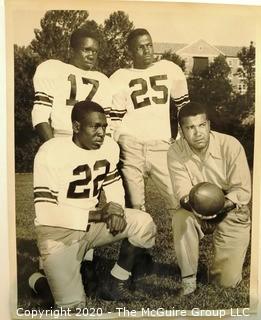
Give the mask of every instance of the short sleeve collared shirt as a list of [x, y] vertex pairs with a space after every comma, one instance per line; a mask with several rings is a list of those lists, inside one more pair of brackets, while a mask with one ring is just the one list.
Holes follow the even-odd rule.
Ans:
[[188, 195], [193, 186], [201, 182], [208, 182], [213, 183], [220, 187], [224, 192], [227, 198], [239, 206], [248, 204], [251, 196], [251, 182], [250, 173], [244, 149], [237, 139], [229, 135], [222, 134], [217, 132], [211, 131], [209, 145], [204, 162], [192, 151], [184, 138], [177, 139], [171, 146], [168, 153], [168, 165], [174, 193], [179, 201], [183, 196]]

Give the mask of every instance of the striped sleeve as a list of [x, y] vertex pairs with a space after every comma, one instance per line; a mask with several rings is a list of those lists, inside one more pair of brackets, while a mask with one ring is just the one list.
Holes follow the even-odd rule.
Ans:
[[74, 206], [59, 202], [59, 187], [61, 188], [56, 166], [54, 165], [55, 161], [53, 161], [54, 157], [50, 158], [50, 149], [46, 148], [46, 144], [52, 140], [53, 138], [42, 145], [35, 158], [34, 165], [34, 204], [36, 217], [35, 220], [35, 225], [45, 225], [85, 231], [88, 225], [89, 211], [80, 207]]
[[126, 109], [120, 110], [114, 109], [112, 108], [110, 112], [110, 116], [112, 121], [121, 121], [127, 111]]
[[44, 63], [38, 67], [34, 76], [33, 82], [35, 91], [34, 102], [32, 113], [32, 122], [34, 127], [40, 123], [47, 122], [48, 124], [52, 108], [54, 99], [54, 95], [55, 89], [54, 90], [55, 82], [50, 75], [50, 69], [48, 70], [48, 63]]
[[189, 102], [189, 96], [188, 91], [186, 78], [183, 72], [180, 67], [176, 66], [175, 65], [175, 69], [173, 71], [173, 81], [171, 91], [170, 93], [173, 100], [178, 110], [180, 110], [183, 106]]
[[121, 177], [117, 169], [115, 167], [115, 171], [114, 169], [113, 171], [108, 173], [103, 183], [103, 187], [107, 186], [121, 179]]
[[47, 187], [41, 187], [39, 186], [34, 188], [34, 204], [41, 202], [47, 202], [53, 204], [58, 204], [58, 191], [54, 191]]
[[126, 95], [124, 93], [124, 89], [123, 91], [121, 87], [122, 85], [122, 79], [124, 79], [121, 68], [120, 70], [119, 68], [113, 75], [111, 75], [110, 79], [112, 90], [112, 105], [110, 113], [110, 116], [113, 129], [115, 133], [120, 127], [122, 122], [122, 120], [127, 111], [126, 105], [127, 105]]
[[48, 155], [48, 151], [46, 147], [48, 147], [47, 142], [40, 147], [40, 148], [37, 154], [34, 161], [34, 203], [37, 215], [37, 206], [39, 203], [43, 203], [47, 205], [58, 205], [58, 198], [59, 194], [57, 178], [55, 169], [54, 164], [50, 163]]
[[113, 154], [113, 159], [110, 160], [110, 172], [107, 174], [102, 186], [105, 192], [107, 202], [111, 202], [109, 201], [115, 202], [120, 204], [124, 207], [125, 206], [124, 191], [121, 177], [117, 168], [118, 163], [119, 159], [119, 148], [116, 142], [113, 141], [113, 144], [110, 146], [111, 154]]

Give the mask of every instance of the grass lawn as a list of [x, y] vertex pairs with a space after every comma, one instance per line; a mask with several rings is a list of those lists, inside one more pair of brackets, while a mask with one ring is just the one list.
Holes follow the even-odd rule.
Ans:
[[[147, 203], [148, 211], [153, 217], [158, 229], [158, 233], [155, 246], [151, 251], [155, 264], [155, 271], [149, 276], [139, 278], [136, 282], [136, 289], [145, 295], [144, 301], [130, 301], [127, 303], [112, 302], [96, 299], [89, 299], [89, 306], [97, 308], [101, 307], [104, 312], [115, 312], [115, 308], [124, 307], [131, 309], [139, 310], [143, 307], [152, 309], [157, 308], [190, 310], [194, 308], [207, 309], [219, 309], [242, 308], [249, 307], [250, 250], [248, 250], [243, 272], [243, 280], [237, 288], [231, 289], [225, 289], [206, 283], [205, 267], [210, 265], [212, 254], [212, 246], [211, 235], [206, 236], [201, 242], [200, 251], [200, 258], [198, 290], [187, 297], [178, 297], [177, 292], [180, 287], [180, 276], [173, 247], [171, 224], [171, 220], [166, 211], [162, 200], [152, 184], [149, 183], [147, 187]], [[18, 285], [18, 307], [22, 307], [25, 309], [44, 307], [45, 301], [33, 295], [28, 285], [28, 277], [38, 269], [38, 254], [36, 245], [33, 221], [34, 217], [33, 201], [32, 174], [16, 174], [16, 202], [17, 214], [16, 218], [17, 228], [17, 253], [18, 273], [17, 277]], [[102, 248], [98, 248], [95, 252], [98, 261], [97, 268], [98, 273], [101, 280], [108, 274], [117, 257], [119, 244], [116, 244]]]

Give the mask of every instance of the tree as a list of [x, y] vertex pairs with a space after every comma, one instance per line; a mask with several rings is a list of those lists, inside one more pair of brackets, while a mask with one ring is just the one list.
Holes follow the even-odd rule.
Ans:
[[191, 74], [188, 80], [189, 91], [191, 100], [192, 100], [204, 103], [210, 106], [213, 114], [216, 114], [216, 111], [224, 106], [230, 100], [232, 92], [232, 86], [230, 81], [228, 77], [230, 72], [230, 69], [226, 61], [224, 56], [220, 55], [214, 59], [214, 60], [206, 69], [199, 73], [195, 75]]
[[185, 64], [185, 60], [183, 60], [180, 56], [173, 52], [171, 51], [173, 50], [168, 50], [170, 51], [165, 51], [162, 56], [161, 59], [163, 59], [171, 61], [178, 65], [183, 71], [184, 72], [186, 67]]
[[[243, 82], [246, 86], [247, 87], [247, 91], [245, 97], [247, 105], [248, 103], [249, 109], [248, 113], [245, 118], [246, 121], [246, 118], [251, 119], [253, 123], [254, 115], [255, 93], [255, 48], [252, 41], [251, 41], [249, 47], [242, 47], [238, 54], [238, 58], [239, 58], [241, 63], [241, 67], [238, 69], [237, 74], [241, 76], [243, 78]], [[251, 121], [248, 123], [251, 124]]]
[[42, 61], [50, 58], [59, 59], [63, 61], [67, 61], [69, 57], [69, 41], [70, 35], [72, 31], [84, 25], [88, 17], [88, 12], [84, 10], [51, 10], [46, 12], [40, 23], [41, 29], [34, 29], [35, 39], [31, 43], [31, 48], [33, 52], [38, 54]]
[[191, 100], [200, 102], [205, 104], [209, 107], [211, 124], [211, 128], [220, 132], [226, 133], [238, 138], [245, 148], [250, 167], [252, 167], [253, 155], [253, 135], [254, 131], [252, 126], [246, 123], [247, 115], [249, 115], [249, 105], [244, 96], [235, 93], [229, 79], [230, 69], [226, 61], [224, 56], [217, 56], [214, 60], [204, 71], [196, 75], [191, 74], [188, 80], [189, 91]]
[[34, 55], [30, 47], [20, 47], [16, 45], [14, 47], [14, 60], [15, 82], [15, 145], [16, 171], [21, 172], [31, 170], [34, 156], [39, 142], [33, 130], [31, 122], [31, 113], [33, 102], [34, 93], [33, 90], [33, 85], [32, 81], [34, 73], [39, 61], [38, 56]]
[[126, 43], [127, 38], [130, 32], [133, 28], [133, 23], [129, 19], [128, 15], [122, 11], [118, 11], [111, 14], [108, 19], [105, 20], [103, 29], [104, 35], [105, 44], [103, 52], [101, 54], [101, 67], [104, 73], [105, 73], [109, 76], [115, 71], [120, 68], [129, 67], [131, 63], [131, 61]]
[[225, 56], [221, 55], [220, 55], [215, 58], [214, 59], [213, 63], [210, 63], [209, 68], [207, 68], [204, 72], [203, 70], [202, 76], [206, 78], [211, 80], [214, 79], [220, 79], [227, 80], [231, 70], [228, 64], [227, 64]]

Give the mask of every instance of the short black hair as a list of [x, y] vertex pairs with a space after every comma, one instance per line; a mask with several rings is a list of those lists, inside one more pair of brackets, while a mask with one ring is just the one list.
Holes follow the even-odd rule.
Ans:
[[181, 108], [178, 114], [178, 121], [180, 125], [181, 126], [183, 118], [191, 116], [195, 116], [201, 114], [206, 114], [206, 118], [209, 119], [209, 112], [207, 106], [203, 104], [195, 102], [189, 102]]
[[89, 30], [90, 29], [84, 28], [80, 28], [73, 31], [70, 38], [70, 47], [74, 49], [78, 47], [80, 43], [83, 38], [91, 38], [97, 41], [98, 45], [99, 43], [99, 36], [97, 32]]
[[105, 112], [104, 110], [99, 104], [89, 100], [85, 100], [75, 103], [75, 104], [72, 110], [71, 116], [71, 120], [72, 122], [76, 121], [80, 122], [84, 119], [86, 114], [93, 112], [97, 112], [105, 114]]
[[135, 40], [138, 36], [149, 35], [151, 37], [150, 33], [146, 29], [142, 28], [139, 28], [132, 30], [129, 34], [127, 38], [127, 41], [126, 42], [129, 49], [131, 48], [134, 38]]

